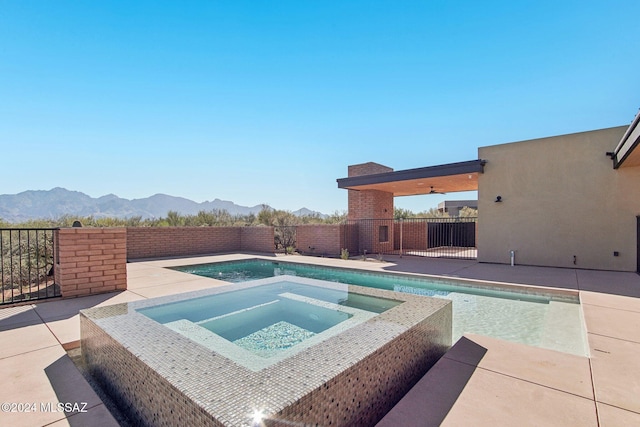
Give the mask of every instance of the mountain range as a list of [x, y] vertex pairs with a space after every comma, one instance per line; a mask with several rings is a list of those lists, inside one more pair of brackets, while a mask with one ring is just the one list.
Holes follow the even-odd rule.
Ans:
[[[146, 198], [129, 200], [110, 194], [97, 198], [93, 198], [81, 192], [68, 190], [64, 188], [57, 187], [50, 190], [31, 190], [12, 195], [0, 195], [0, 218], [12, 224], [35, 219], [56, 219], [64, 215], [81, 216], [126, 218], [139, 216], [144, 219], [165, 217], [169, 211], [175, 211], [183, 215], [194, 215], [200, 211], [225, 210], [233, 215], [241, 215], [256, 214], [263, 209], [263, 205], [258, 205], [251, 207], [241, 206], [229, 201], [217, 199], [200, 203], [184, 198], [161, 194], [156, 194]], [[325, 215], [303, 208], [292, 213], [301, 216], [314, 214]]]

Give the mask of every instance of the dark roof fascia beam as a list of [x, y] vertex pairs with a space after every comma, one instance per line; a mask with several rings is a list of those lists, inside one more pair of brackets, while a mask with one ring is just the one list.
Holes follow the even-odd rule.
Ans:
[[613, 157], [614, 167], [614, 169], [618, 169], [623, 163], [632, 153], [635, 149], [639, 149], [638, 147], [640, 144], [640, 138], [637, 138], [632, 144], [629, 148], [624, 154], [622, 158], [618, 159], [617, 154], [619, 153], [615, 153]]
[[[639, 111], [617, 146], [611, 155], [614, 169], [618, 169], [626, 159], [640, 144], [640, 136], [638, 136], [638, 132], [640, 121], [640, 111]], [[631, 142], [631, 144], [623, 153], [622, 157], [618, 158], [620, 153], [629, 142], [629, 137], [635, 137], [635, 140]]]
[[470, 161], [447, 164], [427, 167], [367, 175], [337, 179], [338, 184], [338, 188], [346, 188], [356, 186], [386, 183], [393, 182], [456, 175], [468, 173], [483, 173], [486, 161], [479, 159]]

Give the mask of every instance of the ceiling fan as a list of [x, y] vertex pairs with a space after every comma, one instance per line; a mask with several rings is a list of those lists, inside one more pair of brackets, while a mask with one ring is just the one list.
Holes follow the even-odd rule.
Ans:
[[445, 194], [447, 193], [436, 191], [433, 186], [429, 187], [431, 188], [430, 192], [427, 194]]

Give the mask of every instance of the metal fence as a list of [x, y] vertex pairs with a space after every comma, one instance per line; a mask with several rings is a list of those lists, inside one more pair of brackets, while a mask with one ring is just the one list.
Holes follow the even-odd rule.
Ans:
[[2, 305], [60, 296], [60, 287], [55, 283], [54, 274], [55, 229], [33, 228], [0, 228], [0, 281], [2, 292], [0, 303]]
[[413, 218], [400, 220], [380, 219], [349, 220], [345, 223], [342, 235], [342, 246], [348, 250], [351, 255], [382, 254], [412, 255], [428, 257], [468, 259], [477, 259], [476, 239], [477, 217], [456, 217], [454, 218]]

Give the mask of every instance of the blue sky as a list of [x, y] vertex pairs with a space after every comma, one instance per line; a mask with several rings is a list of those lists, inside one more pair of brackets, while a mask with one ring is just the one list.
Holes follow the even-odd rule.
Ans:
[[[218, 198], [249, 206], [265, 203], [280, 209], [294, 210], [304, 207], [326, 213], [347, 210], [347, 192], [337, 188], [336, 179], [347, 176], [347, 165], [375, 161], [399, 170], [476, 159], [476, 147], [629, 124], [640, 106], [640, 57], [638, 53], [640, 2], [636, 1], [317, 1], [232, 1], [136, 2], [8, 1], [0, 1], [0, 195], [61, 186], [97, 197], [110, 193], [130, 199], [162, 193], [203, 201]], [[446, 196], [419, 196], [395, 199], [396, 206], [419, 211], [434, 207]], [[451, 193], [446, 199], [475, 197], [473, 193]]]

